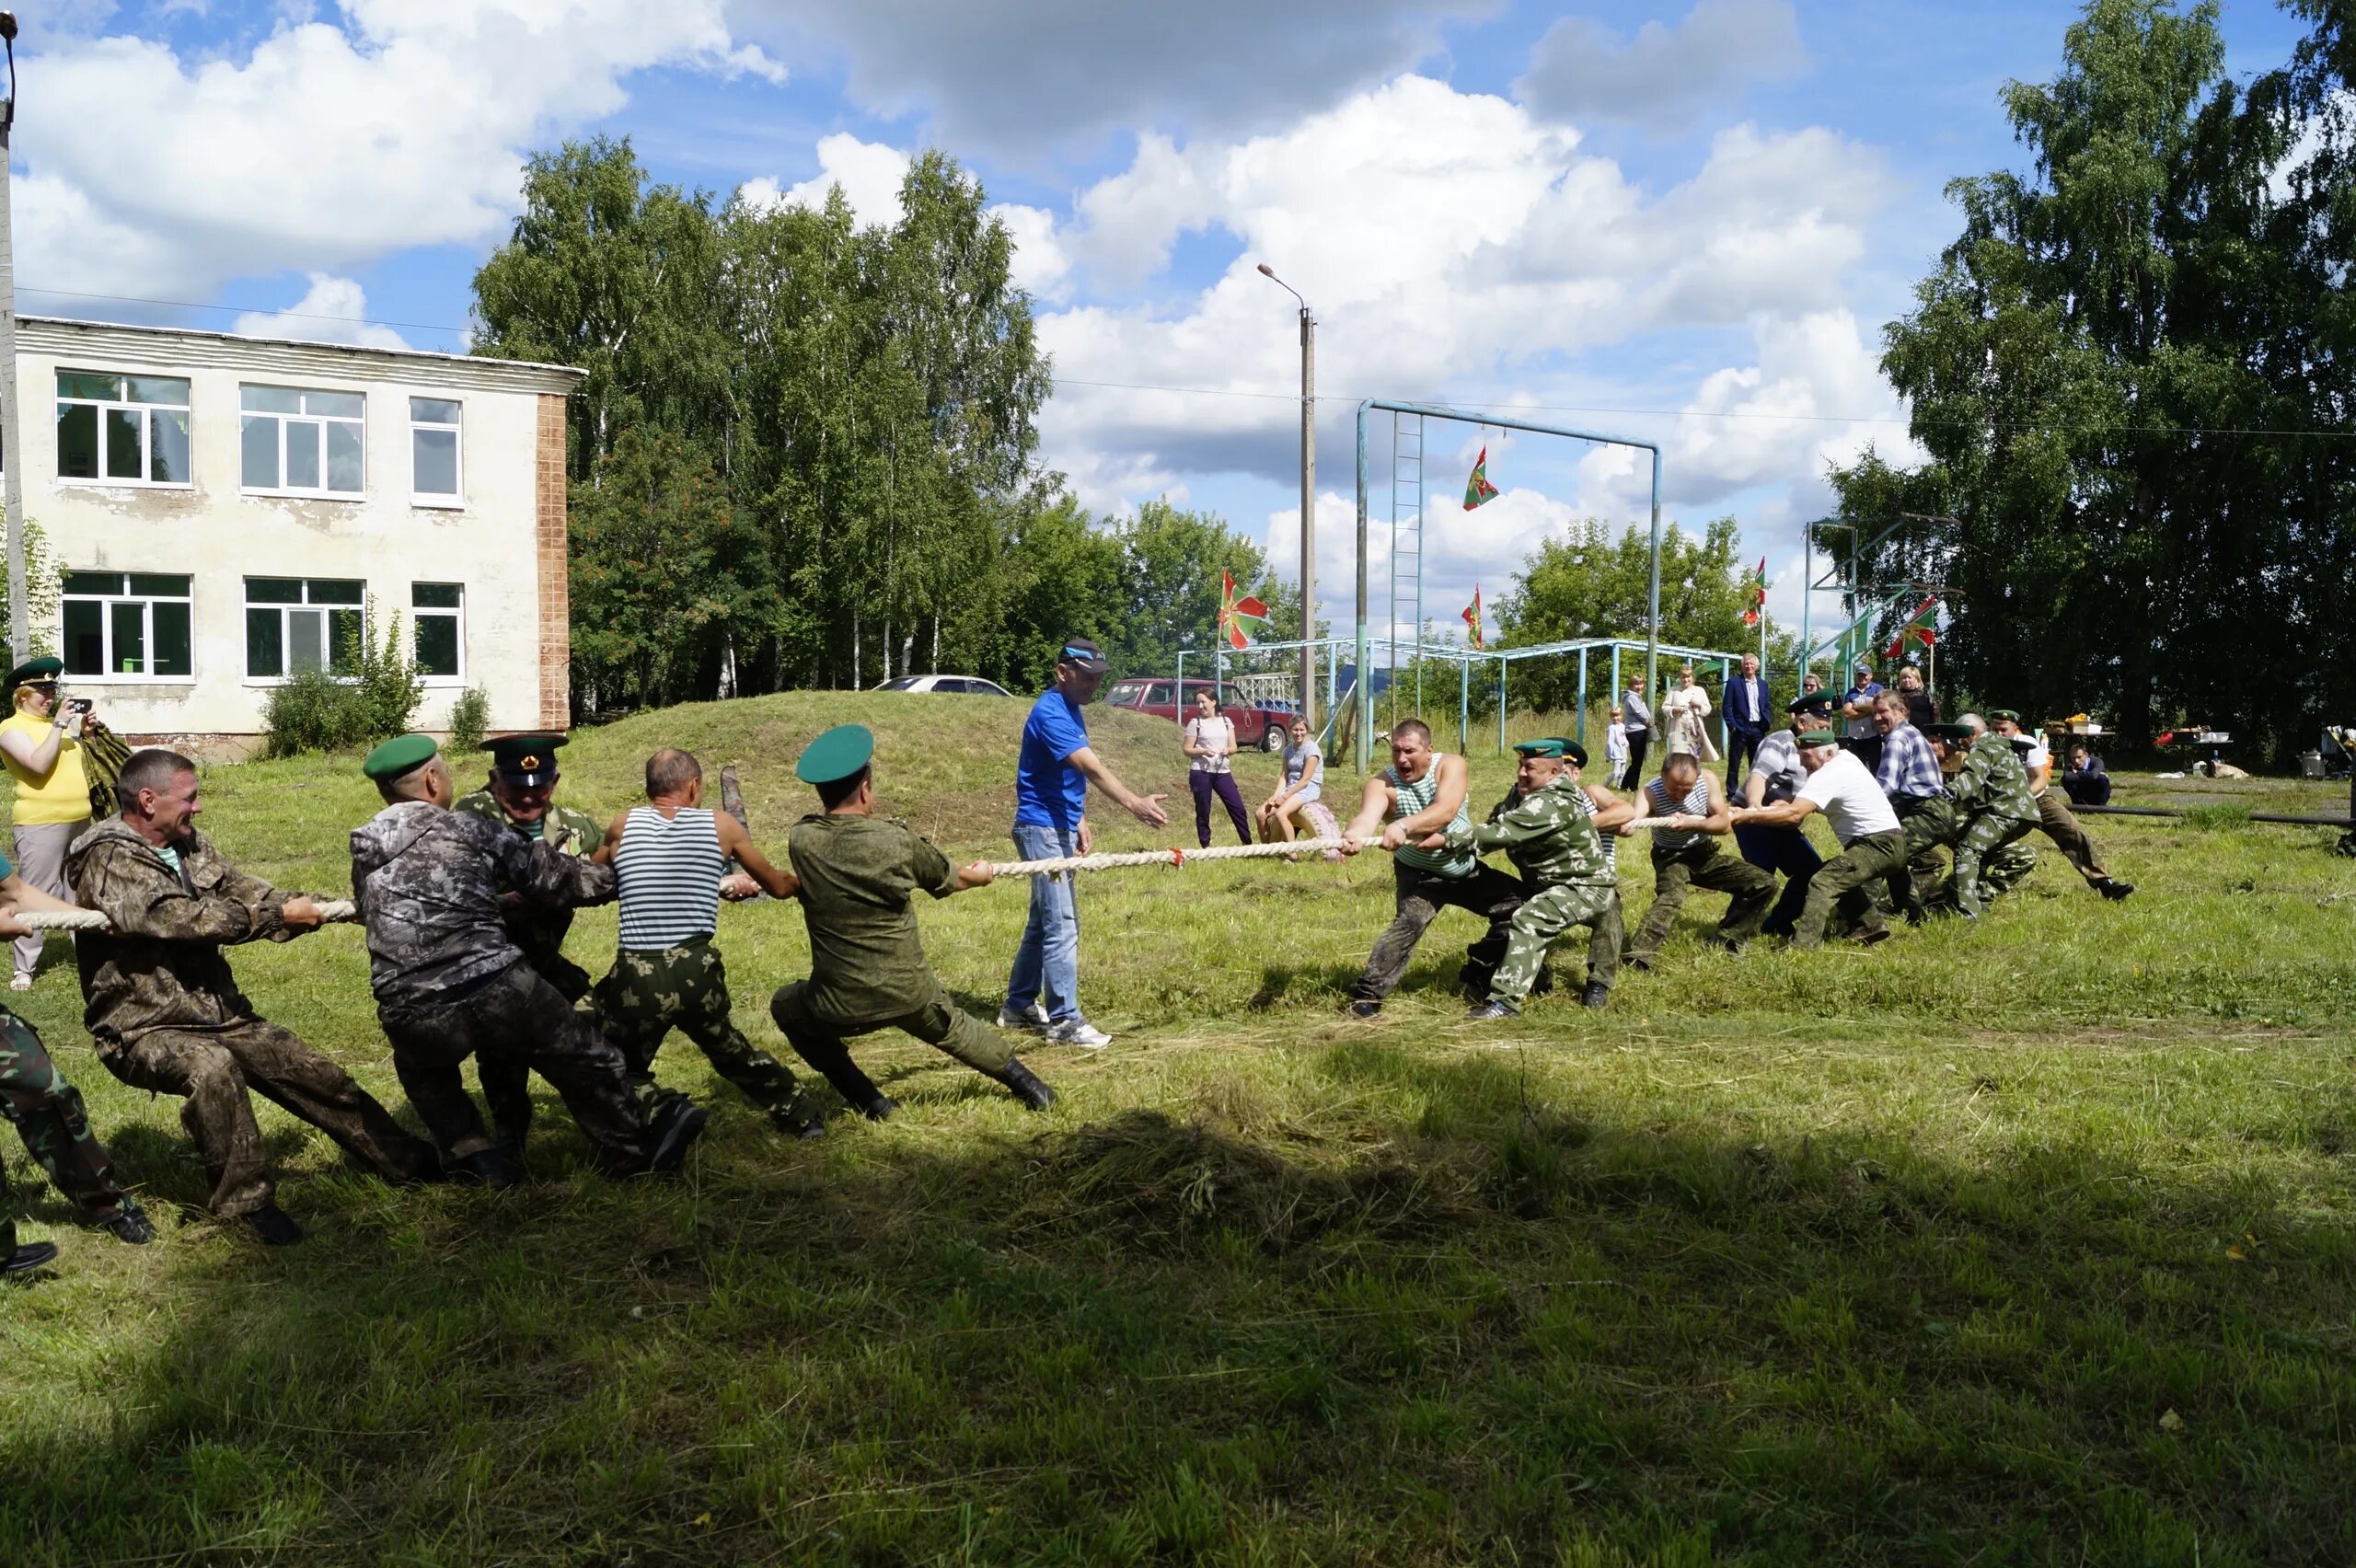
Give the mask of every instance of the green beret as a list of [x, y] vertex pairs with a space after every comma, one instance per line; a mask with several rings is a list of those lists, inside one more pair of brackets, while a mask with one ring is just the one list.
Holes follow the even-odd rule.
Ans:
[[1976, 738], [1977, 732], [1968, 725], [1949, 722], [1934, 724], [1924, 727], [1924, 732], [1932, 738], [1945, 742], [1968, 744]]
[[400, 778], [429, 762], [437, 755], [437, 744], [429, 736], [419, 733], [409, 733], [382, 743], [369, 753], [362, 764], [363, 772], [371, 779], [381, 783]]
[[1992, 721], [2010, 721], [2017, 724], [2021, 722], [2021, 715], [2016, 711], [2005, 709], [1991, 709], [1986, 716]]
[[1837, 736], [1830, 731], [1815, 730], [1796, 734], [1796, 744], [1802, 747], [1814, 747], [1831, 746], [1837, 744]]
[[533, 787], [556, 782], [560, 773], [554, 752], [568, 743], [562, 734], [527, 733], [500, 737], [485, 743], [481, 749], [492, 754], [494, 768], [506, 782], [525, 787]]
[[1804, 714], [1820, 718], [1830, 717], [1837, 707], [1837, 699], [1828, 693], [1819, 692], [1797, 697], [1787, 707], [1787, 713]]
[[1560, 758], [1564, 754], [1564, 742], [1558, 738], [1546, 737], [1514, 744], [1513, 750], [1519, 755], [1527, 757], [1532, 756]]
[[826, 731], [811, 742], [795, 764], [795, 774], [802, 781], [816, 786], [850, 778], [871, 764], [875, 743], [872, 731], [860, 724], [845, 724]]
[[63, 671], [63, 660], [55, 656], [40, 656], [26, 661], [14, 668], [7, 677], [7, 686], [10, 691], [26, 685], [57, 681]]

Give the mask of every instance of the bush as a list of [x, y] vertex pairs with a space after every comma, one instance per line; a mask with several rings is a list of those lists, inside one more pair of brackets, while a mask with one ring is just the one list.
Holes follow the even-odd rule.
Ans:
[[480, 686], [470, 686], [464, 691], [453, 705], [448, 721], [450, 742], [449, 750], [456, 752], [470, 752], [480, 748], [490, 727], [490, 710], [487, 694]]
[[406, 732], [423, 688], [414, 661], [404, 645], [402, 617], [393, 616], [379, 637], [377, 604], [373, 597], [365, 604], [362, 627], [347, 638], [338, 663], [352, 674], [340, 675], [318, 670], [300, 673], [272, 691], [265, 706], [266, 755], [274, 757], [357, 748]]

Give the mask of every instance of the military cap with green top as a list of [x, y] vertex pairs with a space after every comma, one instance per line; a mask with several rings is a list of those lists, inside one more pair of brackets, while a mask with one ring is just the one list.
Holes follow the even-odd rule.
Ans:
[[1564, 755], [1564, 743], [1560, 738], [1543, 737], [1513, 744], [1513, 749], [1519, 755], [1558, 758]]
[[1799, 747], [1829, 747], [1838, 744], [1837, 736], [1830, 731], [1814, 730], [1796, 734], [1796, 743]]
[[62, 659], [54, 655], [34, 657], [17, 665], [7, 675], [7, 687], [12, 692], [22, 686], [56, 683], [64, 669]]
[[568, 743], [563, 735], [541, 732], [507, 735], [486, 742], [480, 749], [492, 754], [494, 769], [508, 784], [527, 788], [555, 783], [560, 774], [555, 751]]
[[409, 733], [386, 741], [372, 750], [363, 761], [362, 770], [367, 778], [381, 784], [401, 778], [432, 760], [438, 753], [437, 744], [429, 736], [419, 733]]
[[835, 726], [813, 739], [795, 764], [795, 776], [804, 782], [818, 787], [853, 778], [871, 764], [874, 748], [874, 738], [869, 728], [856, 723]]
[[1807, 715], [1821, 718], [1829, 718], [1837, 707], [1837, 699], [1828, 693], [1820, 693], [1800, 695], [1786, 706], [1788, 713]]
[[1560, 747], [1560, 754], [1566, 762], [1583, 767], [1587, 766], [1588, 755], [1585, 747], [1577, 741], [1565, 737], [1553, 737]]
[[2021, 716], [2017, 711], [2006, 709], [1992, 709], [1989, 710], [1988, 716], [1992, 721], [2009, 721], [2017, 724], [2022, 722]]
[[1949, 743], [1969, 743], [1976, 738], [1978, 732], [1969, 725], [1951, 722], [1942, 722], [1924, 727], [1924, 732], [1930, 738]]

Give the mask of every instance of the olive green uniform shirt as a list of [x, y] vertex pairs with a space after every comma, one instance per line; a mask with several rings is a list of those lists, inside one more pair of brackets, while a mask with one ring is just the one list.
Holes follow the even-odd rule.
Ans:
[[918, 890], [942, 899], [957, 890], [959, 874], [943, 853], [900, 820], [814, 812], [795, 824], [788, 841], [812, 951], [812, 972], [805, 995], [810, 1007], [823, 1017], [844, 1024], [899, 1018], [923, 1006], [940, 988], [924, 955], [911, 901]]

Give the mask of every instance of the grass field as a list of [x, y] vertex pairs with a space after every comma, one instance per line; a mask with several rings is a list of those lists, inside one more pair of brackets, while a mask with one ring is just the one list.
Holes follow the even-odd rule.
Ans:
[[[1082, 887], [1083, 996], [1114, 1047], [1025, 1053], [1064, 1100], [1042, 1117], [912, 1041], [879, 1037], [860, 1053], [904, 1109], [885, 1125], [837, 1122], [818, 1144], [785, 1143], [676, 1040], [661, 1071], [713, 1106], [712, 1127], [683, 1181], [606, 1181], [549, 1097], [524, 1188], [393, 1191], [345, 1172], [328, 1141], [265, 1106], [284, 1203], [314, 1236], [281, 1252], [210, 1221], [174, 1103], [127, 1091], [91, 1057], [69, 965], [50, 970], [26, 1003], [165, 1233], [144, 1251], [76, 1228], [11, 1138], [28, 1232], [66, 1249], [49, 1277], [0, 1294], [0, 1562], [15, 1564], [615, 1562], [1437, 1563], [1969, 1562], [2294, 1563], [2356, 1561], [2356, 1182], [2350, 1009], [2356, 863], [2329, 855], [2331, 832], [2237, 824], [2235, 808], [2339, 810], [2345, 786], [2128, 779], [2121, 800], [2220, 804], [2201, 821], [2091, 824], [2137, 897], [2116, 907], [2085, 892], [2055, 856], [1980, 927], [1933, 926], [1876, 949], [1714, 956], [1696, 940], [1723, 905], [1697, 894], [1658, 971], [1627, 977], [1602, 1016], [1547, 998], [1509, 1026], [1465, 1026], [1451, 983], [1470, 919], [1446, 915], [1380, 1023], [1337, 1018], [1340, 992], [1390, 913], [1387, 865], [1258, 862], [1099, 876]], [[976, 698], [806, 696], [669, 711], [585, 736], [567, 753], [566, 799], [602, 813], [626, 805], [653, 744], [742, 760], [756, 836], [774, 845], [808, 801], [786, 767], [816, 727], [848, 718], [878, 726], [883, 793], [953, 851], [1004, 856], [1016, 706]], [[203, 824], [232, 855], [284, 884], [345, 892], [344, 832], [375, 808], [350, 759], [214, 769]], [[245, 988], [398, 1104], [352, 929], [237, 954]], [[972, 1009], [994, 1009], [1024, 913], [1019, 884], [923, 909], [934, 964]], [[806, 963], [798, 912], [766, 904], [723, 912], [721, 940], [747, 1030], [780, 1051], [766, 997]], [[1183, 790], [1172, 725], [1099, 711], [1099, 744], [1130, 783]], [[573, 956], [600, 972], [615, 925], [599, 910], [576, 927]], [[1509, 771], [1484, 755], [1474, 770], [1484, 805]], [[1244, 757], [1245, 795], [1265, 790], [1275, 759]], [[1631, 917], [1649, 898], [1623, 849]], [[1184, 841], [1128, 826], [1113, 847]]]

